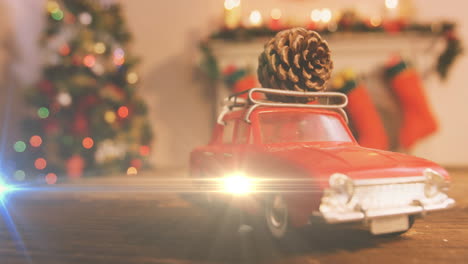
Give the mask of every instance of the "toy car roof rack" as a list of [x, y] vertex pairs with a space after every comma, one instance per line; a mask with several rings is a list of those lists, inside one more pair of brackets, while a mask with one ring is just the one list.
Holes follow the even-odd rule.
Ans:
[[[291, 107], [304, 108], [327, 109], [335, 110], [342, 115], [346, 122], [348, 122], [348, 118], [343, 108], [348, 104], [348, 99], [345, 94], [338, 92], [305, 92], [281, 90], [266, 88], [253, 88], [248, 90], [228, 96], [224, 101], [224, 107], [217, 120], [218, 124], [224, 125], [223, 119], [225, 114], [237, 108], [248, 108], [248, 109], [245, 115], [245, 121], [250, 124], [250, 115], [255, 109], [262, 106], [273, 107]], [[276, 95], [282, 95], [295, 97], [325, 99], [325, 102], [320, 102], [320, 100], [313, 104], [295, 103], [286, 103], [278, 101], [263, 100], [255, 99], [253, 96], [254, 93], [262, 93], [265, 95], [269, 94]], [[248, 93], [248, 99], [242, 98], [240, 96]]]

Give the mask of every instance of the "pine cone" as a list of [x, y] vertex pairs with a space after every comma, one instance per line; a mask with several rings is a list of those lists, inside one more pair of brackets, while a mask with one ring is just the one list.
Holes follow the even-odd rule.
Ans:
[[[265, 48], [259, 57], [259, 64], [257, 72], [259, 80], [263, 87], [286, 90], [301, 91], [320, 91], [325, 90], [327, 82], [330, 78], [333, 67], [333, 63], [330, 54], [330, 50], [326, 41], [322, 39], [318, 33], [301, 28], [294, 28], [279, 32], [276, 36], [266, 43]], [[301, 99], [281, 96], [273, 96], [269, 95], [268, 98], [274, 100], [282, 100], [288, 102], [304, 102]]]

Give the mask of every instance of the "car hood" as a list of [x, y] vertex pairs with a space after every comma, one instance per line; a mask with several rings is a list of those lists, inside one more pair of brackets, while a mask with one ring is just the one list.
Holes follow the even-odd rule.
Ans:
[[328, 178], [332, 173], [342, 173], [347, 175], [353, 179], [380, 178], [418, 176], [422, 176], [423, 170], [427, 168], [432, 168], [446, 175], [446, 172], [438, 165], [430, 161], [420, 158], [404, 154], [361, 147], [356, 144], [330, 143], [312, 144], [307, 143], [303, 144], [298, 144], [270, 146], [265, 147], [265, 151], [270, 155], [281, 160], [286, 160], [290, 163], [303, 168], [307, 170], [316, 177], [324, 177]]

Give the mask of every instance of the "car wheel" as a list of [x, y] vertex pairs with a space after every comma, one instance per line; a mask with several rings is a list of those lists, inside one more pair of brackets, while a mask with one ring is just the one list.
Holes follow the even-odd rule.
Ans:
[[289, 221], [288, 207], [286, 202], [281, 195], [275, 195], [265, 201], [265, 217], [266, 225], [270, 234], [277, 239], [282, 239], [286, 237], [290, 233], [291, 229]]

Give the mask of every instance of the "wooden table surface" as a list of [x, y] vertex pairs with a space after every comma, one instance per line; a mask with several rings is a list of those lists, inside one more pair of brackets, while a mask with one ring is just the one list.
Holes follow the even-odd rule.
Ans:
[[[35, 263], [54, 264], [135, 263], [315, 263], [468, 263], [468, 171], [452, 171], [453, 182], [450, 195], [458, 201], [456, 207], [449, 211], [432, 214], [416, 222], [412, 229], [400, 237], [371, 237], [365, 229], [330, 226], [304, 230], [303, 235], [289, 244], [280, 246], [261, 236], [237, 233], [239, 218], [229, 213], [213, 219], [208, 212], [187, 202], [175, 193], [155, 193], [150, 190], [162, 181], [132, 179], [123, 181], [118, 178], [101, 181], [89, 181], [78, 186], [94, 186], [94, 192], [80, 192], [79, 188], [61, 192], [47, 190], [18, 192], [5, 201], [0, 218], [0, 264]], [[136, 191], [114, 192], [113, 181]]]

